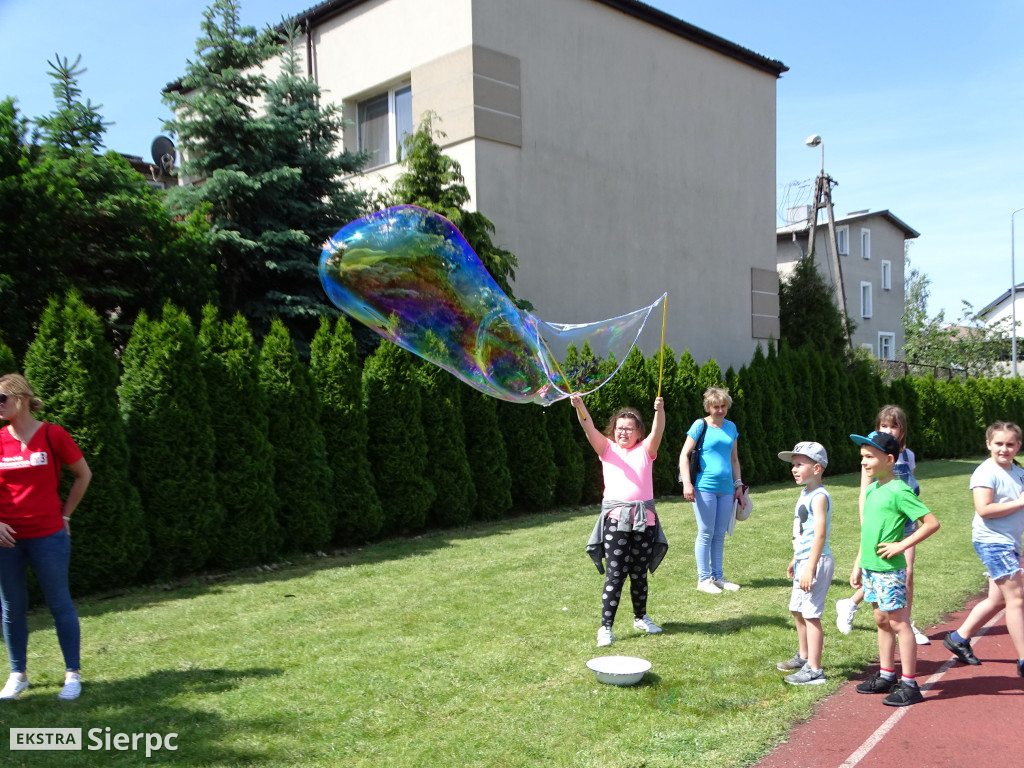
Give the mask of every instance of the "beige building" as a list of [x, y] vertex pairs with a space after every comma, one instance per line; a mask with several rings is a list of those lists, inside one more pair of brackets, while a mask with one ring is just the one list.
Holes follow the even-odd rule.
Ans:
[[[815, 264], [823, 278], [839, 291], [837, 272], [841, 274], [845, 294], [847, 313], [857, 326], [851, 340], [854, 346], [861, 347], [880, 359], [902, 359], [903, 333], [905, 241], [919, 237], [917, 232], [888, 211], [870, 212], [866, 210], [835, 218], [836, 240], [839, 257], [838, 269], [832, 252], [827, 224], [817, 223], [815, 234]], [[778, 269], [783, 280], [792, 271], [797, 261], [808, 253], [810, 206], [789, 211], [791, 224], [777, 229]]]
[[[301, 14], [309, 70], [328, 100], [341, 104], [352, 123], [345, 136], [346, 147], [371, 151], [375, 160], [360, 183], [377, 188], [398, 176], [401, 139], [427, 110], [438, 113], [444, 151], [460, 163], [474, 205], [496, 224], [495, 242], [519, 256], [515, 294], [532, 302], [537, 315], [552, 322], [583, 323], [620, 315], [669, 294], [666, 340], [678, 353], [687, 347], [699, 362], [714, 357], [724, 366], [748, 363], [757, 343], [778, 336], [777, 273], [774, 246], [776, 80], [787, 67], [633, 0], [332, 0]], [[661, 318], [641, 338], [645, 354], [657, 351]]]

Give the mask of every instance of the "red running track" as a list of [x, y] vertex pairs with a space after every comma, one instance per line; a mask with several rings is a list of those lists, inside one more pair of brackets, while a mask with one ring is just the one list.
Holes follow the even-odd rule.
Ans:
[[881, 695], [857, 694], [855, 685], [877, 669], [876, 665], [859, 679], [847, 682], [836, 693], [822, 702], [810, 720], [792, 728], [787, 741], [758, 764], [757, 768], [985, 768], [1004, 768], [1024, 764], [1024, 679], [1017, 675], [1015, 651], [1000, 613], [971, 644], [982, 666], [961, 665], [940, 643], [948, 631], [957, 628], [974, 602], [943, 624], [927, 630], [932, 645], [918, 647], [918, 675], [925, 701], [908, 707], [894, 708], [883, 705]]

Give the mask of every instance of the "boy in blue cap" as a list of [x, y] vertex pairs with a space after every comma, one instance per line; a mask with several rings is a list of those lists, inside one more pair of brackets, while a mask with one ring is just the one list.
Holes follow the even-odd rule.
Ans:
[[[860, 447], [862, 468], [874, 481], [867, 487], [863, 509], [860, 551], [849, 582], [853, 588], [864, 587], [866, 602], [873, 603], [878, 635], [880, 670], [855, 688], [859, 694], [888, 694], [882, 702], [890, 706], [905, 706], [921, 702], [923, 698], [915, 678], [917, 646], [910, 622], [906, 593], [906, 560], [902, 552], [918, 544], [940, 529], [939, 522], [908, 486], [894, 476], [894, 466], [901, 449], [898, 441], [892, 435], [875, 431], [866, 436], [849, 435]], [[895, 653], [898, 638], [903, 675], [897, 681], [895, 673]], [[918, 521], [921, 525], [910, 537], [902, 538], [907, 521]]]

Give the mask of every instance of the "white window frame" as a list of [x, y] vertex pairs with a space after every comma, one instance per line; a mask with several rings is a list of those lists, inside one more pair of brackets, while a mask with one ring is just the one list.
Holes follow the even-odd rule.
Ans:
[[849, 255], [849, 226], [841, 226], [836, 228], [837, 251], [839, 255]]
[[863, 259], [868, 260], [871, 258], [871, 240], [870, 236], [871, 234], [870, 229], [864, 228], [860, 229], [861, 241], [861, 253]]
[[890, 291], [892, 286], [892, 264], [890, 260], [881, 260], [881, 288], [886, 291]]
[[895, 334], [888, 332], [878, 332], [878, 359], [883, 360], [895, 360]]
[[860, 281], [860, 287], [861, 309], [860, 315], [862, 319], [871, 319], [873, 312], [873, 287], [871, 282], [867, 281]]
[[405, 128], [410, 134], [414, 128], [411, 123], [411, 101], [409, 111], [410, 124], [403, 126], [398, 126], [396, 100], [408, 93], [411, 100], [411, 83], [405, 82], [394, 86], [388, 89], [358, 101], [356, 107], [356, 142], [357, 150], [362, 152], [365, 148], [361, 128], [363, 105], [381, 98], [386, 93], [388, 106], [388, 142], [384, 152], [379, 148], [372, 148], [366, 170], [376, 169], [400, 161], [400, 147], [406, 133]]

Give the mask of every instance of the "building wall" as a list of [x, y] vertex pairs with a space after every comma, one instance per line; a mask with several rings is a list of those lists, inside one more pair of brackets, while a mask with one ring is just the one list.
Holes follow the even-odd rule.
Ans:
[[[688, 347], [698, 362], [714, 357], [724, 366], [748, 363], [759, 338], [778, 335], [767, 274], [775, 270], [775, 76], [591, 0], [378, 0], [361, 4], [314, 30], [315, 74], [327, 97], [345, 104], [349, 116], [358, 101], [396, 83], [411, 82], [414, 120], [427, 108], [439, 113], [445, 151], [460, 162], [475, 205], [496, 224], [495, 242], [520, 257], [514, 292], [534, 304], [536, 315], [553, 322], [587, 322], [623, 314], [669, 293], [666, 340], [677, 353]], [[377, 168], [360, 182], [372, 187], [398, 176], [400, 166]], [[641, 338], [645, 353], [656, 352], [660, 339], [660, 323]], [[345, 144], [355, 146], [351, 130]]]
[[[836, 230], [846, 227], [849, 238], [848, 254], [839, 256], [845, 289], [847, 312], [856, 325], [852, 340], [854, 346], [870, 345], [872, 354], [879, 356], [879, 333], [892, 334], [894, 358], [902, 360], [902, 349], [905, 339], [902, 323], [904, 304], [904, 268], [905, 232], [880, 215], [851, 221], [837, 221]], [[806, 249], [807, 236], [806, 232], [797, 235], [796, 245], [789, 234], [778, 236], [777, 243], [777, 258], [780, 275], [784, 278], [790, 274], [797, 260]], [[816, 229], [815, 264], [823, 278], [833, 285], [837, 285], [836, 272], [828, 239], [828, 224], [819, 224]], [[861, 316], [861, 283], [870, 283], [872, 303], [870, 319]], [[864, 259], [861, 234], [864, 229], [870, 232], [870, 258]], [[888, 262], [890, 273], [889, 289], [883, 288], [882, 262]]]

